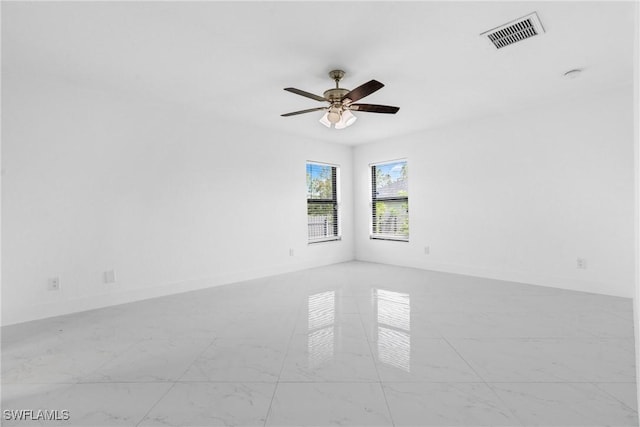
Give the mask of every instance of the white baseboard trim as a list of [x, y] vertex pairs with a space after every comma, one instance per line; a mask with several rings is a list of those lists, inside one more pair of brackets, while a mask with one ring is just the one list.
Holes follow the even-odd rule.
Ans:
[[354, 257], [348, 258], [343, 257], [318, 258], [312, 261], [302, 261], [259, 268], [231, 272], [208, 278], [192, 279], [150, 287], [121, 290], [108, 293], [39, 304], [9, 305], [2, 304], [2, 326], [4, 326], [58, 316], [123, 304], [203, 289], [287, 273], [344, 262], [352, 261]]
[[392, 262], [379, 260], [374, 257], [358, 257], [356, 261], [372, 262], [390, 265], [394, 265], [433, 271], [485, 278], [554, 288], [627, 298], [633, 298], [633, 289], [629, 289], [629, 293], [619, 292], [604, 292], [601, 290], [609, 288], [604, 283], [582, 280], [577, 280], [572, 278], [533, 274], [529, 272], [506, 270], [497, 271], [471, 266], [435, 263], [431, 262], [427, 263], [413, 263], [410, 261], [396, 261]]

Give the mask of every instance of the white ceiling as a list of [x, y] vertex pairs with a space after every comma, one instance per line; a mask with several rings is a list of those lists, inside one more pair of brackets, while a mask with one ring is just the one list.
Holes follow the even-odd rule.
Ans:
[[[230, 120], [304, 137], [350, 144], [364, 143], [452, 123], [556, 101], [562, 98], [584, 96], [633, 83], [634, 3], [594, 2], [244, 2], [80, 2], [64, 3], [44, 2], [2, 3], [2, 62], [3, 85], [38, 74], [53, 82], [73, 80], [78, 85], [131, 93], [212, 116], [212, 120]], [[318, 94], [334, 85], [326, 73], [336, 67], [348, 72], [340, 86], [351, 89], [373, 78], [387, 86], [360, 102], [401, 106], [397, 116], [357, 112], [357, 124], [345, 130], [328, 129], [319, 124], [320, 112], [286, 118], [279, 114], [322, 105], [314, 101], [281, 90], [290, 86]], [[536, 10], [547, 33], [497, 51], [479, 33], [527, 14]], [[579, 79], [569, 80], [561, 76], [572, 67], [585, 69]]]

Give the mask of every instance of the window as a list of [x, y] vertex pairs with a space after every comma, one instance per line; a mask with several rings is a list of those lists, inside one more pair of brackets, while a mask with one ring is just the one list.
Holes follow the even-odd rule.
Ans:
[[405, 160], [371, 165], [372, 199], [372, 217], [371, 238], [378, 239], [408, 241], [409, 234], [407, 162]]
[[306, 163], [307, 198], [308, 224], [308, 239], [309, 243], [332, 240], [337, 240], [340, 238], [338, 216], [338, 167], [331, 165], [315, 163]]

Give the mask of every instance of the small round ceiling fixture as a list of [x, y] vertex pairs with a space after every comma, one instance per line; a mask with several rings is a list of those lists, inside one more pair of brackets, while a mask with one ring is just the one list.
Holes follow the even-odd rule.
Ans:
[[571, 79], [575, 79], [576, 78], [581, 74], [582, 70], [580, 69], [573, 69], [564, 73], [564, 77]]

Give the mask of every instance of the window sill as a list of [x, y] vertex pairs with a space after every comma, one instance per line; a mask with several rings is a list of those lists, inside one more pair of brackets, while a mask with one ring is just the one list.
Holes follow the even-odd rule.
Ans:
[[318, 243], [322, 243], [339, 241], [341, 240], [341, 236], [337, 236], [339, 237], [334, 237], [321, 239], [310, 241], [308, 241], [308, 245], [310, 245]]
[[378, 236], [370, 235], [370, 239], [373, 240], [379, 240], [392, 241], [405, 242], [409, 242], [409, 238], [403, 238], [391, 236]]

